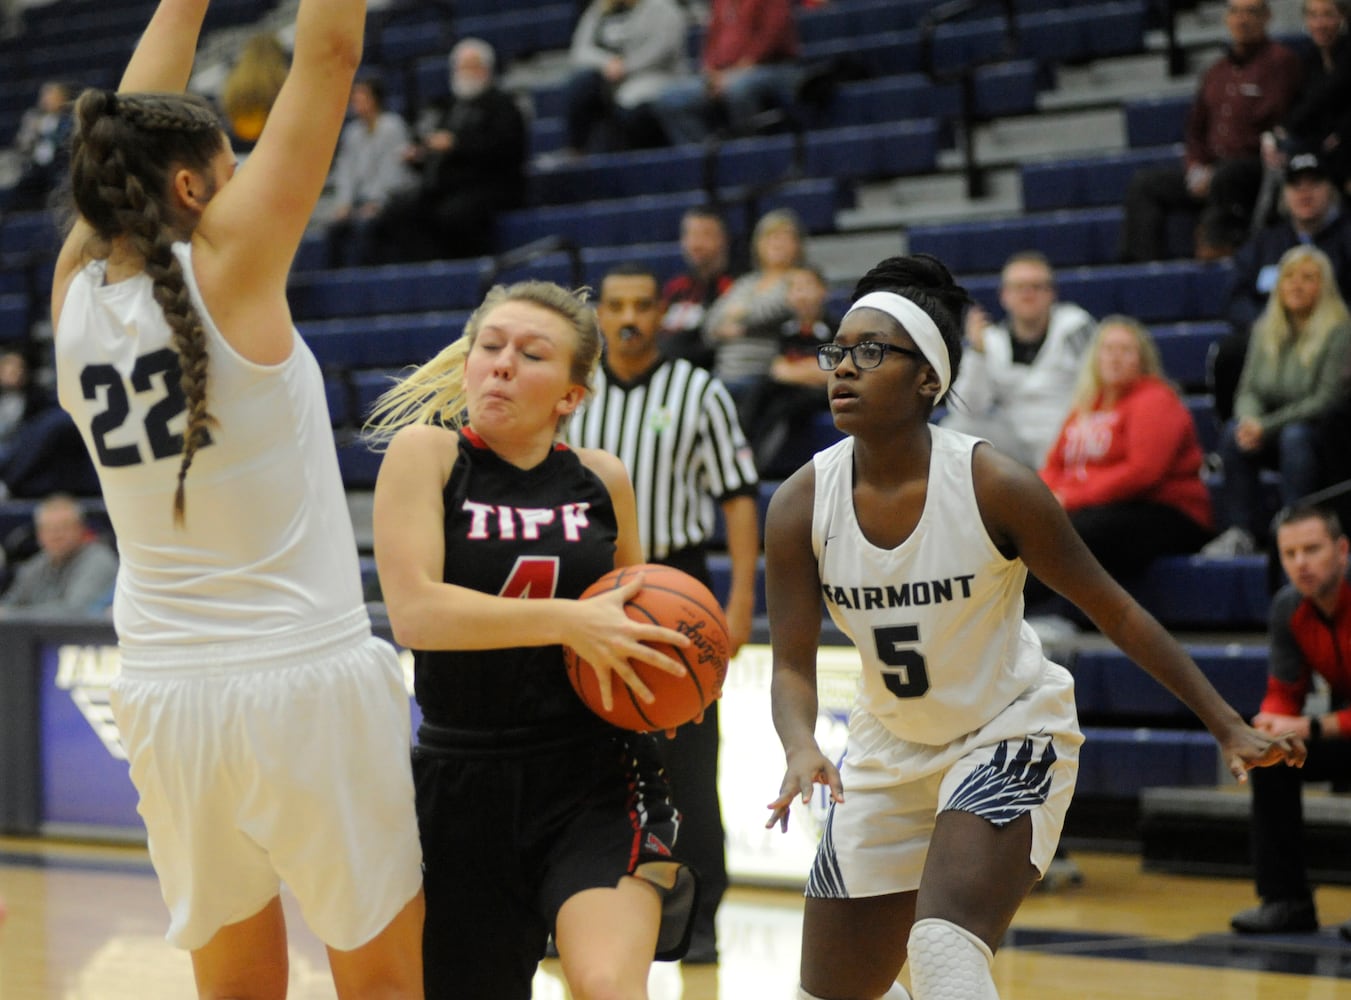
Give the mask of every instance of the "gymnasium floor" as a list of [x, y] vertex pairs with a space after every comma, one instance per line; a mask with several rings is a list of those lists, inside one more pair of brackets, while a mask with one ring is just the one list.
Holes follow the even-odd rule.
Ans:
[[[1137, 1000], [1143, 998], [1222, 1000], [1351, 1000], [1351, 948], [1332, 930], [1256, 941], [1226, 934], [1228, 914], [1253, 903], [1252, 888], [1246, 881], [1143, 874], [1133, 855], [1075, 853], [1087, 879], [1082, 886], [1034, 896], [1025, 904], [996, 960], [996, 979], [1002, 1000]], [[96, 847], [0, 838], [0, 890], [11, 913], [0, 935], [0, 1000], [177, 1000], [194, 995], [188, 959], [163, 943], [163, 909], [143, 849]], [[734, 888], [720, 913], [721, 963], [716, 966], [655, 965], [650, 982], [650, 1000], [793, 1000], [796, 981], [801, 902], [794, 891]], [[304, 929], [288, 902], [292, 934], [292, 999], [325, 1000], [333, 997], [320, 944]], [[1330, 924], [1351, 917], [1351, 886], [1320, 889], [1318, 900], [1323, 920]], [[537, 977], [535, 995], [540, 1000], [566, 1000], [556, 962], [546, 962]]]

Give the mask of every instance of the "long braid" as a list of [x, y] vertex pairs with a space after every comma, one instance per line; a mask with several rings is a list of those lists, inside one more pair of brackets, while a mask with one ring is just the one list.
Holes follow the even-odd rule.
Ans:
[[181, 263], [172, 250], [174, 232], [165, 217], [165, 200], [172, 166], [184, 165], [203, 170], [223, 142], [218, 121], [206, 103], [183, 95], [138, 94], [122, 95], [89, 90], [76, 105], [79, 124], [72, 167], [73, 189], [79, 211], [91, 224], [102, 241], [121, 234], [144, 260], [145, 273], [151, 278], [153, 295], [169, 325], [181, 372], [180, 385], [188, 411], [173, 507], [176, 524], [185, 519], [185, 480], [198, 449], [210, 440], [209, 427], [217, 423], [208, 410], [208, 355], [202, 319], [191, 298]]

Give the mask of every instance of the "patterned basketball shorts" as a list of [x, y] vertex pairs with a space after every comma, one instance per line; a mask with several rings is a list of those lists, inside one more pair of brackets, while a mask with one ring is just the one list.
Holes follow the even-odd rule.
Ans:
[[1039, 686], [1028, 690], [982, 728], [943, 747], [901, 741], [872, 716], [856, 710], [851, 717], [849, 742], [841, 768], [846, 802], [832, 803], [806, 890], [807, 897], [852, 898], [917, 890], [938, 813], [949, 810], [968, 811], [1001, 826], [1029, 812], [1033, 828], [1030, 862], [1043, 874], [1055, 851], [1077, 778], [1079, 746], [1084, 742], [1076, 718], [1072, 678], [1063, 668], [1050, 664]]

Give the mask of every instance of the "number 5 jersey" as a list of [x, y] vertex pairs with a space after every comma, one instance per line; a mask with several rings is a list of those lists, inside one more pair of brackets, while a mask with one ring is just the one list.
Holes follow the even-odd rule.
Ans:
[[263, 638], [344, 615], [363, 607], [356, 543], [339, 472], [321, 373], [312, 353], [293, 329], [293, 348], [287, 361], [269, 367], [248, 361], [230, 347], [208, 314], [193, 276], [190, 245], [181, 242], [173, 247], [204, 329], [208, 358], [207, 407], [215, 420], [186, 477], [186, 524], [175, 525], [173, 506], [186, 419], [178, 356], [172, 346], [170, 330], [145, 274], [107, 285], [104, 261], [91, 262], [71, 281], [55, 340], [59, 400], [80, 429], [97, 470], [121, 557], [113, 620], [123, 646]]
[[973, 486], [972, 451], [980, 439], [932, 425], [932, 451], [924, 509], [914, 532], [894, 549], [884, 549], [869, 542], [858, 525], [852, 497], [854, 441], [850, 437], [815, 455], [815, 493], [811, 535], [823, 596], [832, 619], [857, 647], [864, 667], [854, 708], [871, 714], [900, 739], [937, 747], [980, 729], [1041, 678], [1045, 669], [1060, 669], [1046, 660], [1036, 634], [1022, 621], [1022, 592], [1027, 570], [1021, 560], [1005, 558], [986, 534]]

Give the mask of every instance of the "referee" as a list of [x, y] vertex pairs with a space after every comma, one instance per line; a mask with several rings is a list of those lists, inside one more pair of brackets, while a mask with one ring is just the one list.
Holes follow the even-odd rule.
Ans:
[[[566, 436], [572, 445], [605, 449], [621, 458], [634, 484], [644, 560], [674, 566], [711, 586], [705, 549], [715, 527], [715, 504], [722, 507], [732, 571], [726, 613], [733, 655], [750, 637], [759, 544], [756, 471], [729, 394], [716, 378], [682, 358], [663, 359], [657, 335], [662, 317], [658, 280], [648, 269], [626, 264], [610, 271], [601, 283], [597, 313], [606, 348], [594, 396], [570, 419]], [[703, 723], [681, 726], [674, 741], [661, 743], [675, 803], [683, 813], [675, 854], [700, 874], [701, 894], [686, 963], [711, 963], [717, 960], [715, 913], [727, 884], [723, 825], [717, 791], [718, 717], [716, 701], [706, 712]]]

